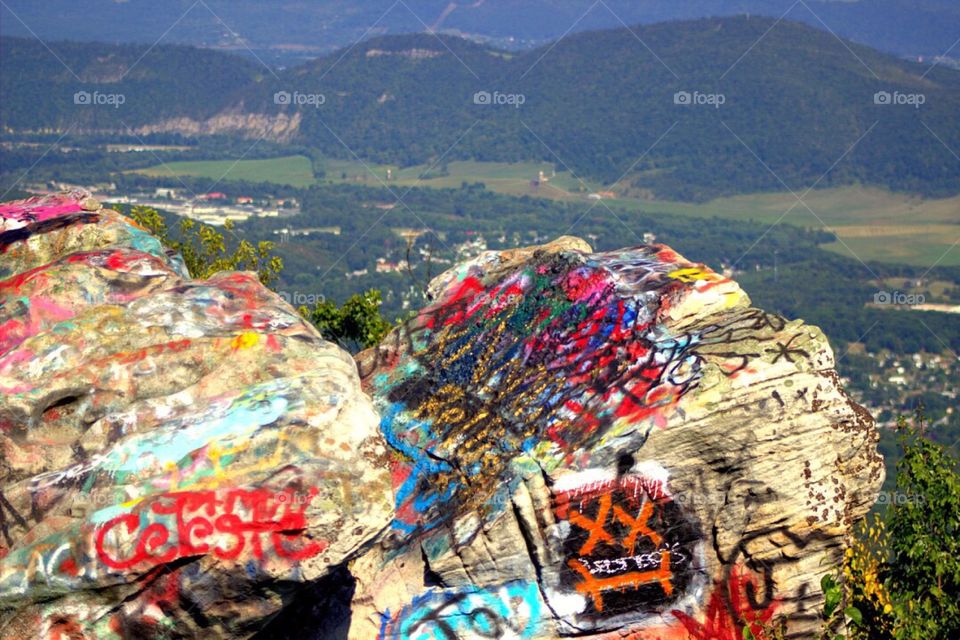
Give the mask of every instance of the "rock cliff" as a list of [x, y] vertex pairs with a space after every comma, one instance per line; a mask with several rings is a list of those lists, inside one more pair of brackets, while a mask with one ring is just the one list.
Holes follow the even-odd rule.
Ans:
[[601, 254], [573, 237], [539, 247], [486, 253], [439, 276], [431, 285], [432, 303], [355, 360], [327, 342], [251, 274], [225, 273], [197, 282], [147, 232], [78, 193], [0, 205], [0, 621], [0, 638], [40, 637], [539, 638], [742, 638], [744, 626], [763, 638], [762, 625], [783, 619], [788, 637], [810, 637], [818, 627], [821, 576], [837, 564], [843, 538], [874, 501], [883, 476], [872, 419], [842, 392], [831, 351], [819, 329], [756, 309], [736, 283], [657, 244]]

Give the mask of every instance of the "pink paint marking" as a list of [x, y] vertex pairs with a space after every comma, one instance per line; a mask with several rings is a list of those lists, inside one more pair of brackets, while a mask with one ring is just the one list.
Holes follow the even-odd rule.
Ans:
[[33, 222], [48, 220], [68, 214], [84, 210], [80, 203], [85, 196], [81, 194], [54, 194], [56, 195], [38, 196], [23, 200], [9, 202], [0, 204], [0, 229], [12, 229], [19, 228]]

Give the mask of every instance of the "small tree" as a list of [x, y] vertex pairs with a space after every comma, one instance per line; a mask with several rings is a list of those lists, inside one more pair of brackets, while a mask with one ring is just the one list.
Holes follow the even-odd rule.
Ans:
[[[182, 257], [191, 277], [203, 279], [221, 271], [230, 270], [244, 270], [255, 271], [263, 284], [269, 286], [277, 279], [283, 267], [282, 259], [272, 254], [274, 243], [262, 240], [255, 245], [244, 239], [240, 241], [232, 253], [228, 251], [227, 243], [223, 234], [212, 226], [201, 224], [187, 218], [180, 219], [178, 237], [171, 236], [165, 221], [155, 209], [137, 205], [130, 213], [130, 217], [157, 237], [166, 246], [178, 252]], [[228, 219], [223, 227], [229, 232], [233, 229], [233, 222]]]
[[382, 317], [379, 310], [382, 303], [381, 294], [379, 290], [369, 290], [364, 293], [352, 295], [339, 309], [333, 302], [327, 301], [318, 302], [313, 309], [301, 306], [299, 312], [319, 329], [322, 335], [327, 339], [338, 343], [352, 352], [376, 346], [391, 328], [391, 324]]
[[896, 619], [894, 635], [899, 640], [960, 639], [960, 475], [957, 461], [943, 447], [923, 437], [923, 416], [918, 414], [916, 428], [910, 428], [902, 418], [898, 427], [902, 434], [904, 446], [904, 456], [897, 465], [897, 497], [890, 511], [889, 522], [891, 558], [888, 583]]
[[825, 598], [824, 618], [828, 623], [823, 637], [854, 640], [955, 640], [960, 637], [960, 476], [960, 462], [943, 446], [924, 437], [924, 416], [918, 412], [914, 427], [901, 416], [898, 427], [903, 456], [897, 464], [896, 493], [885, 515], [874, 514], [858, 525], [845, 552], [840, 581], [828, 574], [822, 582]]

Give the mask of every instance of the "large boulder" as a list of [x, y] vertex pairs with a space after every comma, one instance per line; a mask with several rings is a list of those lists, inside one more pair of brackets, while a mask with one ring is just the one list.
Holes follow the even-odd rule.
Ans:
[[874, 501], [884, 476], [872, 418], [841, 391], [830, 348], [820, 329], [756, 309], [736, 283], [659, 245], [599, 254], [574, 237], [540, 247], [486, 253], [441, 275], [430, 285], [433, 303], [358, 359], [364, 383], [381, 415], [381, 429], [391, 448], [396, 517], [381, 543], [351, 564], [356, 580], [351, 638], [460, 638], [585, 636], [647, 638], [741, 638], [746, 625], [759, 639], [765, 625], [784, 619], [788, 637], [814, 636], [823, 602], [819, 578], [838, 565], [843, 538]]
[[484, 254], [439, 276], [431, 285], [432, 303], [355, 360], [327, 341], [250, 273], [223, 273], [198, 282], [149, 233], [82, 194], [65, 194], [0, 205], [0, 638], [410, 638], [414, 639], [594, 637], [737, 639], [783, 619], [788, 637], [815, 636], [822, 606], [819, 578], [837, 565], [843, 538], [876, 498], [883, 476], [872, 419], [841, 390], [830, 349], [819, 329], [754, 308], [736, 283], [657, 244], [601, 254], [574, 237], [536, 247]]
[[251, 273], [221, 273], [203, 282], [189, 279], [178, 257], [167, 255], [157, 240], [130, 220], [80, 194], [65, 194], [0, 205], [0, 616], [0, 638], [49, 638], [247, 637], [264, 625], [306, 584], [314, 585], [334, 576], [390, 523], [393, 513], [385, 445], [369, 398], [361, 392], [355, 364], [348, 354], [325, 340]]

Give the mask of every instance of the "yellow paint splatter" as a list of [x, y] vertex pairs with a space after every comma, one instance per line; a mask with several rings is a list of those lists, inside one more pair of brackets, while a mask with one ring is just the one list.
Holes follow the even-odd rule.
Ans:
[[131, 509], [144, 500], [141, 496], [140, 498], [135, 498], [126, 502], [121, 503], [120, 506], [125, 509]]
[[686, 283], [692, 283], [699, 280], [712, 281], [719, 279], [717, 274], [702, 269], [698, 267], [688, 267], [675, 270], [668, 273], [668, 277], [679, 280]]
[[235, 350], [247, 349], [257, 345], [260, 339], [259, 334], [252, 332], [245, 332], [238, 335], [231, 341], [231, 347]]

